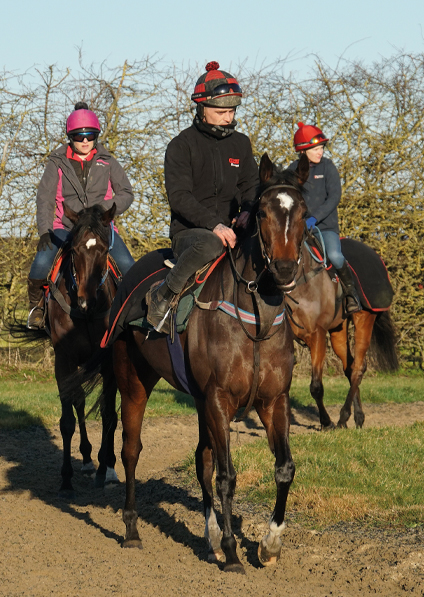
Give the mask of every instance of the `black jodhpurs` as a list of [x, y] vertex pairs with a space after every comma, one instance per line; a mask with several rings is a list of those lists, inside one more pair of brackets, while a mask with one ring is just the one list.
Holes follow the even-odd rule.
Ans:
[[194, 228], [179, 232], [172, 238], [172, 247], [174, 255], [177, 259], [177, 264], [171, 269], [166, 278], [166, 283], [170, 290], [176, 294], [181, 292], [190, 276], [200, 269], [205, 265], [219, 256], [224, 250], [224, 246], [221, 239], [213, 232], [206, 229]]

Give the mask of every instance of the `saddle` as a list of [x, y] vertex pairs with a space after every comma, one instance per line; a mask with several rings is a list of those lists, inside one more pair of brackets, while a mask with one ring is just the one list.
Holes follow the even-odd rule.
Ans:
[[[153, 329], [146, 317], [148, 308], [146, 304], [145, 297], [151, 286], [162, 282], [173, 265], [173, 255], [171, 249], [162, 249], [152, 252], [143, 257], [132, 266], [131, 270], [127, 273], [119, 287], [111, 309], [109, 329], [102, 340], [101, 347], [105, 347], [113, 343], [122, 332], [130, 325], [143, 328], [149, 330]], [[175, 326], [171, 326], [171, 344], [174, 340], [174, 331], [181, 333], [186, 329], [190, 315], [195, 305], [201, 309], [213, 311], [220, 310], [234, 318], [239, 318], [245, 323], [253, 324], [258, 323], [256, 315], [235, 307], [234, 305], [222, 299], [204, 303], [198, 300], [199, 295], [207, 278], [219, 262], [226, 256], [223, 252], [221, 256], [207, 264], [190, 278], [181, 294], [177, 296], [176, 304], [173, 308], [175, 319]], [[276, 316], [272, 325], [280, 325], [285, 318], [284, 310]]]
[[[394, 293], [385, 264], [377, 252], [365, 243], [349, 238], [341, 238], [341, 244], [342, 252], [349, 264], [357, 292], [361, 301], [362, 306], [368, 310], [375, 312], [384, 311], [389, 309], [393, 299]], [[319, 261], [323, 262], [324, 250], [319, 240], [315, 237], [310, 237], [308, 244], [311, 251]], [[337, 271], [330, 261], [326, 264], [322, 263], [333, 282], [338, 280]]]
[[[118, 289], [111, 309], [109, 329], [103, 339], [101, 346], [104, 347], [114, 342], [119, 335], [126, 329], [128, 325], [132, 325], [152, 330], [152, 326], [146, 321], [147, 307], [145, 299], [146, 294], [153, 284], [160, 284], [165, 278], [170, 268], [174, 266], [173, 253], [171, 249], [160, 249], [149, 253], [137, 261], [123, 279]], [[187, 324], [189, 316], [195, 304], [195, 296], [199, 295], [208, 274], [216, 261], [209, 263], [189, 279], [183, 291], [178, 297], [177, 324], [177, 332], [183, 332]]]

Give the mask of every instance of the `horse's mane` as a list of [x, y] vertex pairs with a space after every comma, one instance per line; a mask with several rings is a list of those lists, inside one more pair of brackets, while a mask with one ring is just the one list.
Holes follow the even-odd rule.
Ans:
[[78, 243], [85, 232], [89, 230], [107, 244], [109, 243], [109, 238], [110, 230], [109, 226], [105, 226], [102, 221], [102, 217], [104, 213], [103, 209], [98, 204], [81, 211], [77, 222], [72, 230], [71, 238], [70, 240], [74, 245]]

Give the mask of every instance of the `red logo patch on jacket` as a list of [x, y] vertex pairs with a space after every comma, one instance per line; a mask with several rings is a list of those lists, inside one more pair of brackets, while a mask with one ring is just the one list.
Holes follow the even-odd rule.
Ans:
[[231, 166], [235, 167], [239, 167], [239, 164], [240, 160], [236, 158], [229, 158], [229, 162]]

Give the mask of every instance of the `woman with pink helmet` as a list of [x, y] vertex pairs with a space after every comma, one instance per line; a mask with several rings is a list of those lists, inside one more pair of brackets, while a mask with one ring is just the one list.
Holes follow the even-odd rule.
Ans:
[[[304, 197], [308, 210], [306, 222], [307, 227], [313, 231], [318, 228], [323, 239], [329, 259], [337, 271], [345, 297], [345, 307], [348, 315], [362, 309], [348, 263], [343, 256], [341, 249], [337, 208], [341, 198], [341, 186], [339, 173], [331, 160], [323, 156], [325, 145], [329, 140], [317, 126], [304, 124], [299, 121], [297, 130], [294, 136], [294, 146], [297, 153], [305, 153], [309, 161], [310, 170]], [[298, 159], [288, 166], [293, 170], [297, 167]]]
[[[85, 102], [78, 102], [66, 122], [66, 132], [70, 143], [61, 146], [50, 155], [37, 192], [37, 225], [40, 238], [37, 247], [37, 252], [31, 267], [28, 279], [29, 313], [27, 324], [28, 329], [40, 329], [44, 324], [43, 288], [59, 247], [66, 241], [72, 228], [72, 222], [65, 217], [63, 207], [64, 203], [75, 212], [97, 204], [108, 210], [115, 202], [117, 216], [127, 210], [134, 198], [131, 185], [122, 167], [112, 155], [97, 141], [101, 127], [96, 114], [90, 110]], [[123, 275], [134, 262], [133, 258], [115, 228], [113, 239], [113, 246], [110, 251]]]

